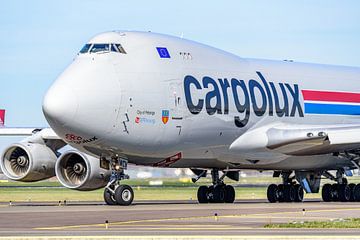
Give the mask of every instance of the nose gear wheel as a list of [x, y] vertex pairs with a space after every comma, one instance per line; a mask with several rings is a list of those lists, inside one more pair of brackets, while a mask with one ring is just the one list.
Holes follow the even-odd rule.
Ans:
[[120, 181], [124, 179], [129, 179], [129, 176], [124, 173], [127, 168], [127, 160], [116, 157], [110, 159], [110, 164], [112, 172], [109, 183], [107, 185], [104, 190], [104, 201], [109, 205], [120, 205], [124, 206], [131, 205], [134, 198], [134, 194], [133, 190], [130, 186], [126, 185], [120, 185]]

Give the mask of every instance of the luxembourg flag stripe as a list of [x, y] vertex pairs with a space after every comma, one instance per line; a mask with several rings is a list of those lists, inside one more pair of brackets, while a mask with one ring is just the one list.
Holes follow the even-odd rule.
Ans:
[[306, 102], [306, 100], [315, 101], [324, 101], [341, 102], [356, 103], [360, 103], [360, 93], [339, 92], [322, 91], [306, 90], [302, 90], [303, 97]]
[[309, 90], [302, 90], [304, 102], [305, 113], [312, 114], [324, 114], [347, 115], [360, 115], [360, 93], [340, 92], [323, 91]]
[[328, 114], [349, 115], [360, 115], [360, 105], [352, 105], [334, 104], [314, 103], [305, 103], [305, 113], [314, 114]]

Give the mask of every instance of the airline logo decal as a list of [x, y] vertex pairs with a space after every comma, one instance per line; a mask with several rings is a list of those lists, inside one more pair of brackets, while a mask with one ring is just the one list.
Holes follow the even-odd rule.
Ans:
[[329, 91], [306, 90], [302, 90], [302, 94], [304, 99], [304, 103], [305, 113], [310, 114], [325, 114], [348, 115], [360, 115], [360, 93], [341, 92]]
[[169, 110], [162, 110], [162, 121], [165, 125], [168, 121], [169, 119]]
[[168, 48], [162, 47], [156, 47], [158, 53], [161, 59], [162, 58], [171, 58], [169, 53], [167, 49]]
[[184, 77], [184, 91], [188, 110], [195, 115], [205, 110], [208, 115], [221, 114], [229, 114], [229, 99], [232, 97], [234, 106], [239, 114], [234, 117], [234, 122], [237, 127], [241, 128], [246, 126], [252, 113], [259, 117], [266, 115], [270, 116], [285, 117], [296, 117], [294, 116], [305, 117], [300, 99], [300, 92], [297, 84], [279, 83], [267, 82], [265, 78], [260, 72], [256, 72], [262, 84], [257, 80], [251, 79], [247, 82], [234, 78], [229, 79], [225, 78], [215, 80], [209, 76], [204, 76], [201, 81], [190, 75]]

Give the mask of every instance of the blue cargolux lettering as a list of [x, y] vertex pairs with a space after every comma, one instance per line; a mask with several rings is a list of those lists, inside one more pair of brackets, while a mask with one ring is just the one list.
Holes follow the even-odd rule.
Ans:
[[[274, 116], [274, 111], [277, 117], [295, 117], [296, 113], [300, 117], [304, 117], [302, 106], [300, 103], [300, 94], [298, 84], [291, 85], [287, 83], [277, 83], [278, 87], [272, 82], [267, 82], [265, 78], [260, 72], [256, 72], [261, 82], [251, 78], [246, 85], [245, 80], [239, 80], [233, 77], [230, 81], [226, 78], [215, 80], [207, 75], [203, 77], [201, 83], [194, 77], [190, 75], [184, 77], [184, 91], [188, 110], [193, 114], [199, 114], [204, 108], [208, 115], [221, 114], [229, 114], [229, 98], [232, 94], [234, 101], [235, 108], [239, 114], [234, 116], [234, 122], [237, 127], [241, 128], [247, 125], [251, 112], [260, 117], [265, 115]], [[192, 90], [197, 92], [196, 97], [192, 96]], [[200, 95], [203, 93], [203, 89], [208, 90], [205, 95]], [[292, 105], [290, 110], [289, 99], [292, 99]], [[282, 105], [280, 100], [282, 98]]]

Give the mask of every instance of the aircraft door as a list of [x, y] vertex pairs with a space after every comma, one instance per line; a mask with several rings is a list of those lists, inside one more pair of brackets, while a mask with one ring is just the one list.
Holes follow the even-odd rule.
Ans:
[[183, 111], [184, 107], [183, 106], [184, 102], [182, 90], [181, 86], [180, 81], [171, 81], [169, 85], [169, 94], [168, 98], [169, 114], [169, 120], [173, 126], [176, 130], [177, 135], [181, 136], [183, 131], [182, 127], [183, 117]]

